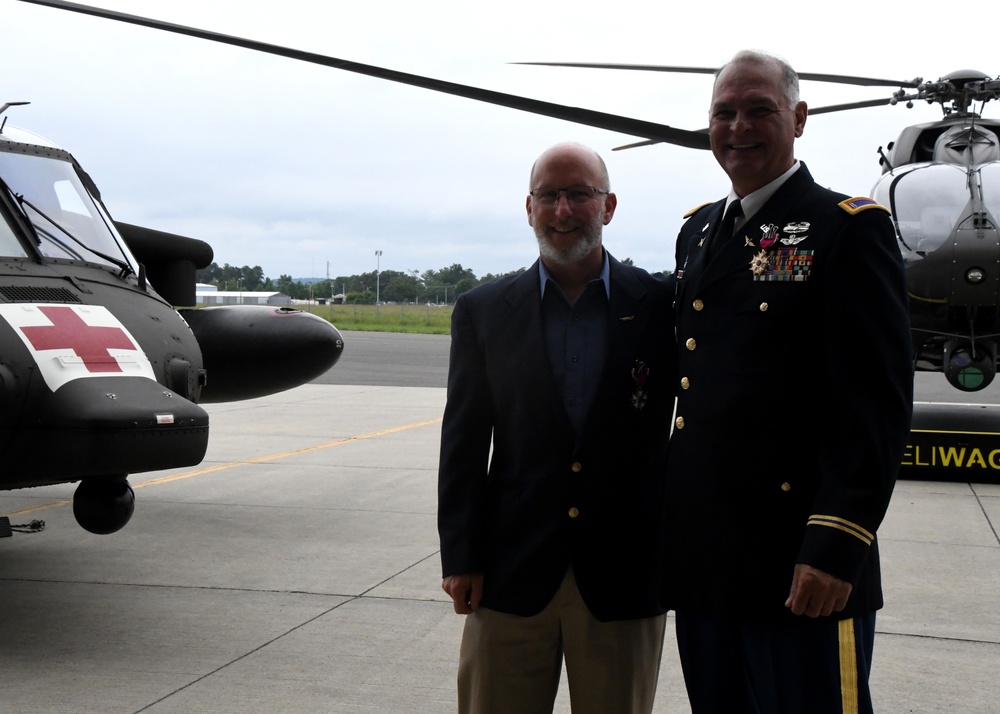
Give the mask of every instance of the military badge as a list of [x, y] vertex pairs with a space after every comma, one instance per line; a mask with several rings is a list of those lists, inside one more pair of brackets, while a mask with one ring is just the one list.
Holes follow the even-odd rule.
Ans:
[[754, 279], [758, 280], [760, 276], [766, 273], [770, 268], [770, 258], [766, 250], [762, 250], [754, 256], [750, 262], [750, 270], [754, 275]]
[[782, 248], [775, 252], [769, 253], [762, 251], [755, 256], [750, 264], [750, 269], [754, 276], [754, 281], [780, 282], [806, 282], [810, 276], [814, 251], [795, 248]]
[[765, 224], [761, 226], [763, 234], [760, 240], [760, 246], [765, 249], [766, 249], [775, 243], [778, 237], [778, 227], [773, 224]]
[[808, 232], [811, 224], [807, 222], [790, 222], [784, 227], [783, 231], [786, 235], [781, 238], [781, 243], [785, 245], [796, 245], [804, 240], [808, 237]]
[[648, 395], [644, 388], [649, 376], [649, 368], [641, 361], [637, 361], [631, 372], [632, 378], [636, 386], [631, 398], [631, 403], [634, 409], [641, 411], [644, 407], [648, 398]]

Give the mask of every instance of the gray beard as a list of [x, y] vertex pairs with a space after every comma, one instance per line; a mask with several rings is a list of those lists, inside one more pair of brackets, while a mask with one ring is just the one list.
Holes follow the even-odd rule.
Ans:
[[555, 246], [549, 239], [543, 227], [535, 226], [535, 231], [539, 246], [539, 251], [541, 256], [551, 262], [560, 265], [570, 265], [580, 262], [601, 245], [602, 230], [603, 224], [598, 221], [595, 225], [584, 226], [581, 239], [567, 248], [561, 249]]

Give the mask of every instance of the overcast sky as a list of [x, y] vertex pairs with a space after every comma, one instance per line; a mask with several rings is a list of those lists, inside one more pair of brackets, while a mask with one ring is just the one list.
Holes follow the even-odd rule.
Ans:
[[[116, 219], [207, 240], [220, 264], [261, 266], [267, 276], [334, 276], [381, 270], [433, 270], [457, 262], [481, 275], [526, 267], [537, 253], [524, 211], [528, 172], [534, 158], [553, 143], [569, 140], [591, 145], [605, 157], [619, 201], [614, 221], [604, 230], [609, 251], [654, 271], [673, 268], [673, 240], [686, 209], [723, 196], [728, 183], [710, 153], [663, 145], [612, 153], [632, 137], [213, 43], [11, 0], [1, 0], [0, 61], [4, 69], [0, 101], [32, 101], [5, 113], [10, 123], [43, 135], [73, 153], [101, 188], [105, 202]], [[602, 2], [476, 2], [469, 0], [284, 0], [278, 4], [226, 0], [102, 0], [103, 7], [470, 85], [695, 129], [706, 127], [711, 78], [706, 76], [510, 65], [518, 61], [572, 61], [717, 66], [746, 46], [781, 54], [800, 71], [872, 76], [891, 79], [936, 78], [960, 68], [1000, 75], [1000, 58], [983, 22], [916, 11], [911, 1], [893, 0], [812, 10], [802, 3], [757, 2], [667, 3], [662, 0]], [[923, 103], [914, 108], [882, 107], [810, 118], [796, 151], [820, 182], [851, 195], [867, 195], [879, 173], [876, 149], [894, 139], [904, 125], [937, 120], [941, 110]], [[813, 107], [889, 95], [893, 90], [803, 82], [802, 97]]]

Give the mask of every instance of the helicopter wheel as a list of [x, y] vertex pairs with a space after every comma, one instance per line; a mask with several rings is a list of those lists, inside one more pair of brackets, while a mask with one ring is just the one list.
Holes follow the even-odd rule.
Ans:
[[108, 479], [86, 479], [80, 482], [73, 499], [73, 513], [79, 525], [89, 532], [102, 535], [118, 531], [128, 523], [134, 511], [135, 500], [133, 491], [125, 476]]

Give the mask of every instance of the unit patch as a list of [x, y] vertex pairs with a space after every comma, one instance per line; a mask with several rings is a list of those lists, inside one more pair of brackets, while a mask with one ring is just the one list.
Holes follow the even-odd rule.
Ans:
[[870, 198], [866, 197], [857, 197], [845, 200], [837, 205], [850, 214], [854, 215], [868, 209], [880, 209], [888, 213], [888, 209]]

